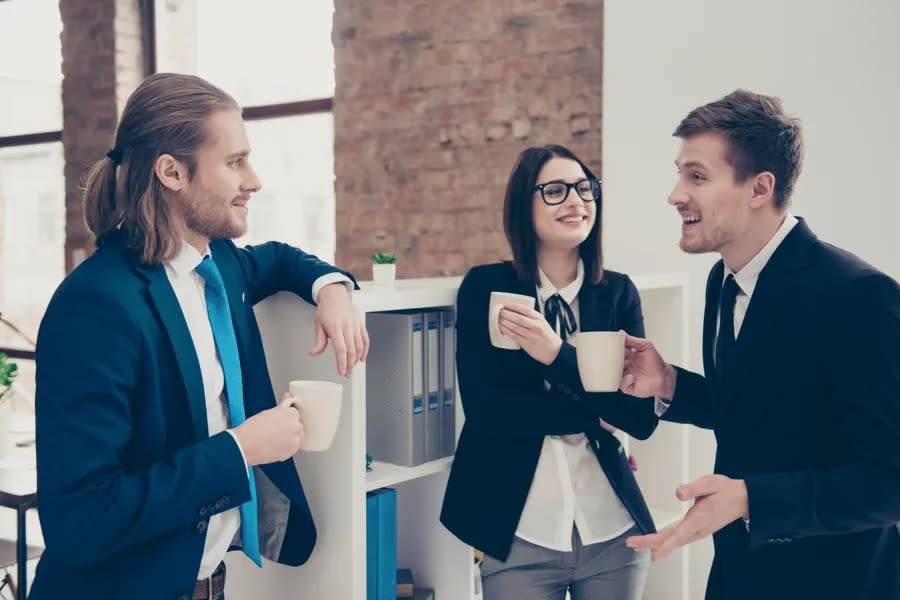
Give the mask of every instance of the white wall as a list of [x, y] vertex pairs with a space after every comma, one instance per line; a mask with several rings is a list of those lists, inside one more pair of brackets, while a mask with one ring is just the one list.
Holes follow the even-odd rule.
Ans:
[[[896, 278], [900, 276], [900, 197], [896, 175], [900, 170], [900, 113], [900, 3], [896, 0], [827, 1], [819, 0], [757, 0], [750, 2], [711, 0], [653, 1], [605, 0], [604, 37], [603, 166], [605, 209], [605, 246], [609, 267], [634, 274], [674, 270], [690, 272], [692, 283], [691, 367], [700, 369], [700, 330], [705, 277], [715, 257], [683, 255], [677, 247], [681, 220], [665, 200], [675, 180], [674, 158], [679, 142], [670, 134], [687, 111], [740, 87], [781, 97], [788, 112], [802, 119], [806, 144], [805, 166], [795, 191], [793, 213], [805, 217], [819, 237], [850, 250]], [[701, 598], [711, 551], [709, 545], [694, 547], [691, 598]], [[699, 475], [712, 469], [712, 437], [701, 433], [690, 440], [696, 451], [691, 471]]]

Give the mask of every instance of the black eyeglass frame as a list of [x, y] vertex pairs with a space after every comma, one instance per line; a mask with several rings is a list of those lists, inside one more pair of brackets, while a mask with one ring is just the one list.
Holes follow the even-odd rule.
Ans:
[[[601, 180], [596, 178], [584, 178], [572, 183], [560, 181], [553, 181], [535, 185], [533, 192], [540, 192], [542, 200], [546, 205], [553, 206], [559, 205], [563, 203], [567, 200], [572, 189], [574, 188], [576, 193], [582, 201], [587, 202], [598, 201], [602, 201], [602, 195]], [[564, 185], [566, 189], [565, 193], [560, 201], [556, 202], [548, 201], [544, 194], [544, 187], [551, 185]], [[586, 181], [591, 182], [591, 191], [595, 197], [586, 199], [576, 187]]]

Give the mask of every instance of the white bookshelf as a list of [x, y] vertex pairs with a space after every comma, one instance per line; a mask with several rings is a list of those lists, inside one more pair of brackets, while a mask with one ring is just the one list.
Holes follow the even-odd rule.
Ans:
[[[684, 506], [675, 496], [677, 486], [688, 481], [689, 451], [689, 426], [660, 421], [658, 428], [648, 440], [641, 441], [622, 436], [627, 452], [633, 456], [637, 464], [636, 478], [653, 516], [657, 528], [661, 530], [677, 523], [684, 514]], [[631, 276], [640, 293], [647, 336], [667, 360], [675, 364], [686, 364], [689, 354], [687, 329], [689, 304], [688, 293], [689, 277], [681, 274]], [[664, 560], [653, 564], [650, 570], [643, 600], [689, 600], [689, 566], [690, 547], [674, 552]]]
[[[227, 559], [229, 573], [227, 595], [235, 598], [264, 597], [276, 599], [308, 598], [366, 600], [365, 492], [382, 487], [396, 488], [398, 507], [398, 568], [412, 568], [417, 584], [435, 589], [437, 600], [472, 600], [474, 592], [472, 548], [460, 542], [441, 525], [438, 519], [452, 456], [409, 468], [375, 461], [371, 472], [366, 472], [366, 364], [358, 365], [349, 379], [338, 376], [331, 347], [320, 357], [308, 356], [315, 341], [312, 307], [285, 292], [262, 302], [256, 309], [270, 374], [277, 397], [286, 391], [290, 379], [318, 379], [343, 383], [344, 397], [340, 424], [332, 447], [323, 453], [299, 453], [295, 459], [319, 533], [315, 550], [306, 565], [294, 568], [265, 561], [263, 570], [255, 567], [239, 553], [230, 553]], [[660, 429], [648, 443], [624, 440], [639, 465], [638, 477], [659, 528], [678, 521], [683, 511], [674, 499], [674, 485], [667, 487], [670, 478], [682, 475], [687, 448], [677, 429]], [[632, 277], [641, 293], [648, 333], [667, 356], [679, 359], [688, 356], [685, 339], [686, 277], [666, 276]], [[453, 306], [461, 277], [398, 280], [393, 286], [377, 286], [370, 282], [361, 282], [362, 290], [354, 292], [354, 303], [364, 313], [392, 310]], [[684, 561], [679, 560], [676, 567], [668, 567], [661, 583], [670, 591], [682, 588]], [[461, 402], [457, 401], [457, 436], [463, 421]], [[651, 585], [655, 583], [658, 568], [655, 564], [651, 573]], [[666, 479], [661, 485], [654, 478], [665, 475]], [[672, 594], [657, 597], [675, 598]]]
[[393, 486], [408, 481], [449, 470], [452, 463], [452, 457], [445, 457], [413, 467], [409, 467], [376, 461], [372, 463], [372, 471], [366, 473], [366, 491]]

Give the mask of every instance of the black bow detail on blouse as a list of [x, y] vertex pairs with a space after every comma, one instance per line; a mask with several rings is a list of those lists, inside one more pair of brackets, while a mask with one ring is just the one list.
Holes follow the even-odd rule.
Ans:
[[554, 330], [558, 329], [562, 340], [566, 341], [568, 335], [574, 333], [576, 329], [576, 321], [574, 313], [568, 303], [557, 293], [546, 300], [544, 307], [545, 318]]

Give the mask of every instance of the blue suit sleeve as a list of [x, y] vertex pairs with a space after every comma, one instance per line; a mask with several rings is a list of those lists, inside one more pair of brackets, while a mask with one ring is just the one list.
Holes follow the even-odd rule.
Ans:
[[333, 273], [341, 274], [347, 277], [358, 290], [358, 286], [352, 275], [332, 265], [289, 245], [277, 242], [268, 242], [263, 244], [238, 248], [233, 243], [228, 243], [243, 272], [252, 305], [280, 291], [292, 291], [309, 303], [315, 305], [313, 294], [313, 285], [321, 276]]

